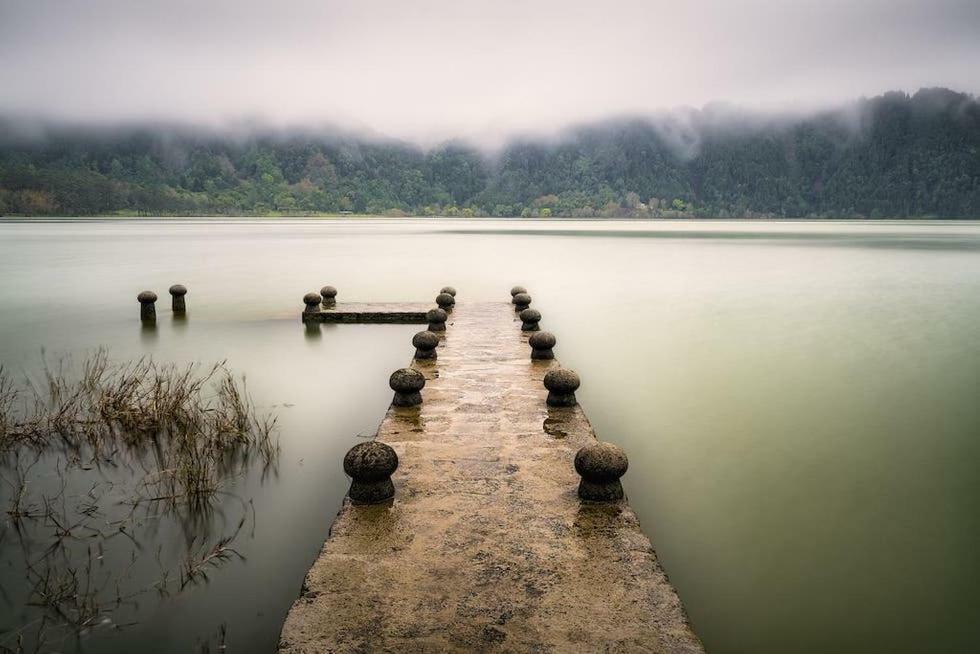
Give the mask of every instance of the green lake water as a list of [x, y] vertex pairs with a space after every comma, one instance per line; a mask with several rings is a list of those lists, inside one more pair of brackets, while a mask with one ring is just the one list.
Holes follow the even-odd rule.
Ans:
[[[344, 301], [431, 301], [441, 285], [454, 285], [460, 302], [506, 300], [512, 284], [527, 285], [547, 329], [558, 335], [556, 355], [582, 375], [581, 401], [601, 438], [621, 444], [631, 457], [625, 490], [709, 653], [980, 652], [980, 294], [980, 222], [778, 222], [143, 219], [0, 221], [0, 363], [18, 378], [38, 379], [40, 363], [105, 347], [116, 361], [151, 355], [160, 362], [221, 361], [245, 376], [256, 405], [279, 416], [282, 452], [277, 466], [231, 478], [212, 512], [192, 523], [179, 514], [142, 520], [132, 539], [112, 539], [100, 564], [106, 578], [127, 568], [126, 582], [138, 588], [194, 547], [201, 533], [219, 537], [247, 518], [234, 546], [245, 557], [214, 568], [208, 581], [166, 594], [146, 592], [75, 639], [50, 627], [45, 651], [172, 652], [217, 645], [223, 628], [230, 651], [268, 652], [347, 488], [340, 461], [348, 447], [373, 433], [390, 400], [387, 374], [411, 360], [413, 326], [330, 326], [309, 334], [298, 321], [302, 294], [332, 283]], [[29, 636], [43, 612], [30, 606], [24, 569], [48, 545], [44, 529], [19, 529], [5, 512], [0, 517], [0, 645], [10, 646], [18, 628]], [[94, 483], [112, 487], [134, 474], [128, 466], [81, 472], [70, 487], [81, 494]], [[156, 331], [141, 330], [136, 294], [148, 288], [162, 295]], [[56, 486], [59, 457], [48, 454], [30, 470], [33, 493]], [[188, 322], [172, 321], [165, 289], [177, 281], [188, 286]], [[10, 505], [16, 461], [1, 464], [0, 509]], [[105, 495], [107, 523], [124, 498]]]

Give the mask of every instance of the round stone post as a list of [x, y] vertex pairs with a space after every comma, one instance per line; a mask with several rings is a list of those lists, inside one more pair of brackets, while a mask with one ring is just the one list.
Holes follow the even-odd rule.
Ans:
[[540, 312], [534, 309], [529, 308], [521, 311], [519, 314], [522, 324], [521, 331], [527, 332], [532, 331], [536, 331], [540, 330], [539, 323], [541, 316]]
[[530, 295], [526, 293], [519, 293], [513, 297], [512, 301], [515, 307], [515, 311], [518, 312], [522, 311], [528, 308], [531, 303], [532, 299]]
[[425, 386], [425, 377], [418, 371], [411, 368], [402, 368], [391, 374], [389, 381], [390, 388], [395, 391], [392, 404], [397, 407], [412, 407], [420, 405], [422, 401], [420, 390]]
[[537, 331], [529, 337], [528, 342], [532, 349], [531, 356], [531, 360], [547, 360], [554, 359], [554, 354], [553, 349], [556, 344], [556, 338], [551, 332], [543, 331]]
[[512, 298], [517, 295], [521, 293], [527, 293], [527, 289], [522, 286], [514, 286], [510, 291]]
[[568, 368], [555, 368], [546, 373], [543, 382], [549, 392], [546, 401], [548, 406], [557, 407], [570, 407], [578, 404], [574, 393], [580, 387], [580, 380], [578, 374]]
[[455, 303], [454, 297], [448, 293], [443, 293], [438, 294], [436, 298], [436, 302], [440, 308], [447, 312], [451, 311]]
[[582, 500], [594, 502], [609, 502], [623, 499], [624, 493], [620, 479], [628, 469], [628, 460], [624, 450], [615, 444], [597, 441], [580, 449], [574, 458], [574, 466], [581, 479], [578, 489], [578, 495]]
[[394, 497], [395, 490], [391, 477], [398, 465], [398, 457], [394, 450], [386, 444], [376, 441], [369, 441], [353, 446], [345, 456], [343, 464], [345, 473], [353, 479], [348, 494], [353, 504], [376, 504]]
[[312, 292], [304, 295], [303, 300], [305, 307], [304, 312], [303, 310], [304, 317], [310, 314], [320, 313], [321, 295], [318, 293]]
[[137, 299], [141, 306], [141, 310], [140, 317], [142, 322], [147, 323], [155, 323], [156, 319], [155, 303], [157, 300], [157, 295], [151, 291], [144, 291], [138, 294]]
[[440, 293], [445, 293], [451, 295], [454, 299], [457, 293], [457, 292], [455, 288], [450, 286], [444, 286], [440, 291]]
[[412, 343], [416, 350], [414, 357], [417, 360], [433, 360], [437, 358], [437, 353], [436, 349], [439, 343], [439, 337], [434, 333], [430, 331], [420, 331], [413, 338]]
[[184, 313], [186, 310], [185, 297], [187, 293], [186, 287], [180, 284], [175, 284], [168, 289], [172, 297], [172, 309], [173, 313]]
[[428, 322], [428, 326], [427, 328], [429, 332], [442, 332], [446, 331], [446, 322], [448, 318], [447, 312], [440, 308], [430, 309], [426, 314], [426, 318]]
[[321, 288], [320, 293], [322, 300], [322, 305], [326, 307], [331, 307], [336, 305], [337, 288], [328, 285]]

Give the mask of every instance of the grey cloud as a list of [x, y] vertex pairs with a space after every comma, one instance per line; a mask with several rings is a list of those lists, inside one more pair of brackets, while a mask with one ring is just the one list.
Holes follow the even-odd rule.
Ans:
[[365, 128], [425, 142], [455, 136], [490, 140], [514, 132], [552, 131], [575, 121], [723, 100], [754, 108], [795, 109], [830, 105], [860, 95], [941, 85], [972, 93], [980, 91], [980, 4], [976, 0], [746, 1], [663, 2], [654, 0], [529, 1], [419, 0], [412, 2], [312, 0], [253, 1], [0, 0], [0, 113], [97, 122], [145, 119], [215, 124], [256, 119], [279, 125], [336, 125]]

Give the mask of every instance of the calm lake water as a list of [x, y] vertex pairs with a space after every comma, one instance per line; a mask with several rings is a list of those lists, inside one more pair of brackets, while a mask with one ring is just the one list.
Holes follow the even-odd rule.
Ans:
[[[103, 345], [117, 361], [149, 354], [161, 362], [221, 361], [245, 376], [258, 408], [279, 414], [282, 451], [277, 467], [232, 478], [202, 528], [177, 515], [145, 519], [133, 539], [115, 539], [105, 548], [106, 574], [132, 566], [127, 582], [138, 587], [196, 546], [197, 531], [227, 535], [246, 517], [234, 548], [245, 557], [213, 568], [209, 580], [166, 595], [146, 593], [82, 636], [81, 645], [90, 652], [171, 652], [218, 644], [223, 628], [230, 651], [272, 652], [282, 621], [322, 543], [347, 486], [340, 462], [348, 447], [373, 433], [390, 400], [387, 375], [410, 360], [415, 326], [334, 326], [309, 335], [298, 322], [302, 294], [333, 283], [344, 300], [431, 300], [442, 285], [455, 285], [459, 302], [507, 299], [512, 284], [526, 285], [558, 341], [557, 356], [584, 379], [579, 396], [601, 438], [624, 445], [632, 461], [624, 486], [710, 653], [980, 651], [980, 267], [980, 223], [965, 223], [310, 220], [142, 220], [0, 222], [0, 363], [19, 377], [37, 378], [41, 358], [79, 357]], [[0, 644], [11, 646], [14, 631], [38, 619], [23, 572], [44, 536], [20, 533], [4, 513], [0, 553]], [[145, 288], [161, 294], [157, 331], [141, 331], [135, 295]], [[165, 290], [176, 281], [189, 286], [187, 323], [172, 322]], [[50, 455], [32, 469], [34, 491], [56, 484], [58, 458]], [[71, 488], [125, 479], [127, 470], [96, 469]], [[5, 462], [0, 507], [11, 502], [13, 462]], [[79, 645], [61, 634], [45, 648], [71, 651]], [[120, 510], [110, 491], [106, 513]]]

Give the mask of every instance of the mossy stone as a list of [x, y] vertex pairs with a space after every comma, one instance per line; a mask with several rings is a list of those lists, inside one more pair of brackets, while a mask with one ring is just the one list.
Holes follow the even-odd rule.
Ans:
[[583, 500], [599, 502], [622, 500], [624, 493], [620, 479], [628, 469], [628, 459], [624, 450], [615, 444], [597, 441], [582, 448], [577, 452], [574, 461], [575, 469], [582, 478], [578, 490], [579, 495]]
[[425, 378], [419, 371], [412, 368], [402, 368], [392, 373], [389, 380], [389, 385], [395, 392], [392, 404], [398, 407], [413, 407], [422, 403], [422, 398], [419, 391], [425, 386]]
[[415, 334], [413, 338], [412, 343], [416, 350], [414, 358], [418, 360], [437, 359], [437, 353], [436, 349], [439, 343], [439, 336], [430, 331], [423, 331]]
[[353, 446], [345, 456], [343, 465], [345, 473], [353, 479], [348, 495], [353, 502], [359, 504], [375, 504], [394, 497], [394, 486], [390, 477], [398, 467], [398, 458], [395, 450], [386, 444], [376, 441], [369, 441]]
[[436, 302], [440, 308], [446, 311], [450, 310], [453, 306], [455, 304], [455, 300], [453, 296], [447, 293], [439, 293], [436, 298]]
[[522, 324], [521, 331], [539, 331], [539, 323], [541, 316], [540, 312], [535, 309], [528, 308], [521, 311], [519, 314]]
[[568, 407], [576, 405], [577, 401], [574, 392], [580, 387], [580, 379], [577, 373], [567, 368], [558, 368], [547, 371], [543, 381], [544, 385], [548, 390], [547, 405], [555, 407]]
[[519, 293], [513, 297], [512, 301], [515, 306], [515, 311], [521, 311], [528, 308], [532, 301], [532, 299], [530, 295], [526, 293]]
[[531, 360], [547, 360], [554, 359], [554, 353], [552, 348], [556, 345], [556, 338], [551, 332], [545, 331], [537, 331], [529, 337], [528, 342], [532, 349], [531, 356]]
[[426, 314], [426, 318], [428, 322], [428, 331], [433, 332], [441, 332], [446, 330], [446, 326], [445, 324], [448, 318], [448, 315], [446, 311], [440, 308], [430, 309]]

